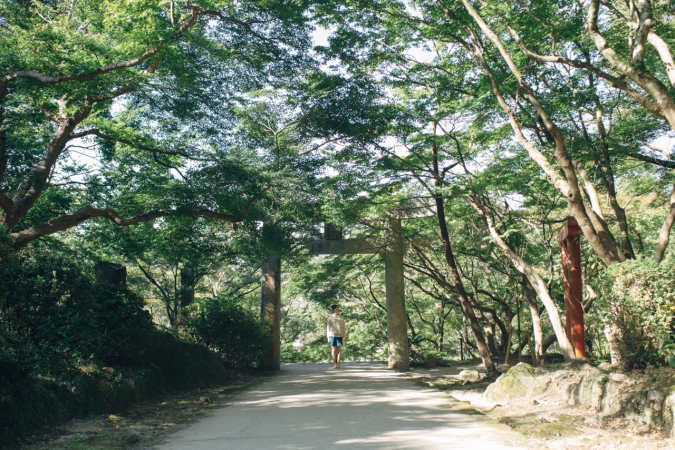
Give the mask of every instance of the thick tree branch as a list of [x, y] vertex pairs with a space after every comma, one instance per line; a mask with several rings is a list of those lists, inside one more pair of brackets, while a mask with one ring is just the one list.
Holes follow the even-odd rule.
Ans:
[[264, 23], [263, 21], [242, 21], [229, 16], [227, 16], [218, 11], [209, 10], [199, 11], [199, 14], [207, 16], [214, 17], [224, 22], [229, 22], [237, 25], [242, 27], [257, 38], [267, 42], [273, 41], [273, 39], [268, 38], [255, 31], [252, 27], [253, 24]]
[[572, 161], [572, 163], [576, 168], [580, 176], [584, 183], [585, 190], [591, 204], [592, 209], [600, 218], [604, 218], [604, 216], [600, 204], [597, 192], [593, 183], [583, 164], [579, 161]]
[[517, 31], [511, 27], [507, 26], [511, 34], [514, 38], [521, 51], [529, 58], [535, 61], [543, 63], [554, 63], [566, 65], [580, 69], [586, 70], [603, 79], [619, 89], [625, 92], [646, 109], [655, 114], [663, 117], [659, 106], [655, 104], [620, 78], [611, 75], [603, 71], [587, 62], [580, 61], [557, 55], [541, 55], [532, 51], [525, 45]]
[[498, 233], [489, 214], [484, 205], [475, 198], [471, 198], [467, 197], [466, 200], [479, 214], [483, 220], [485, 225], [497, 246], [501, 250], [504, 255], [510, 259], [516, 269], [526, 277], [546, 308], [552, 326], [566, 360], [571, 360], [576, 358], [575, 352], [568, 338], [562, 325], [557, 307], [552, 299], [542, 278], [536, 270], [530, 265], [507, 244]]
[[637, 0], [637, 5], [638, 9], [637, 13], [638, 17], [638, 23], [633, 46], [632, 63], [638, 65], [643, 65], [645, 53], [646, 48], [646, 44], [652, 23], [652, 12], [650, 0]]
[[675, 161], [670, 161], [661, 159], [646, 155], [641, 154], [637, 152], [629, 152], [628, 155], [636, 159], [652, 164], [661, 166], [666, 168], [675, 169]]
[[161, 217], [170, 216], [204, 216], [227, 222], [236, 223], [244, 221], [254, 203], [269, 190], [268, 186], [258, 195], [249, 200], [241, 216], [236, 216], [202, 208], [181, 210], [162, 210], [151, 212], [130, 218], [122, 218], [116, 210], [109, 208], [84, 207], [72, 214], [64, 215], [56, 219], [51, 220], [22, 231], [10, 234], [14, 241], [13, 249], [18, 250], [34, 240], [74, 227], [92, 218], [103, 217], [120, 226], [129, 226], [139, 223], [151, 221]]
[[59, 118], [57, 122], [57, 128], [50, 140], [44, 157], [30, 169], [17, 189], [12, 201], [17, 205], [14, 213], [6, 218], [5, 223], [9, 229], [13, 228], [25, 215], [46, 188], [47, 181], [58, 159], [70, 138], [71, 134], [77, 126], [89, 116], [93, 106], [97, 103], [119, 97], [131, 91], [131, 87], [122, 87], [105, 94], [93, 96], [84, 101], [83, 105], [71, 116], [66, 118]]
[[642, 69], [640, 64], [634, 66], [622, 60], [613, 48], [611, 48], [606, 40], [599, 30], [598, 24], [599, 4], [599, 0], [591, 0], [589, 6], [587, 14], [587, 32], [596, 47], [607, 61], [614, 69], [634, 82], [648, 93], [654, 100], [657, 106], [658, 110], [657, 114], [666, 119], [675, 130], [675, 103], [666, 86], [650, 73]]
[[105, 133], [99, 129], [91, 129], [71, 134], [69, 140], [89, 136], [96, 136], [102, 139], [125, 144], [138, 149], [145, 150], [153, 154], [160, 154], [174, 156], [181, 156], [192, 159], [190, 155], [184, 152], [167, 150], [157, 148], [137, 143], [127, 139], [115, 137]]

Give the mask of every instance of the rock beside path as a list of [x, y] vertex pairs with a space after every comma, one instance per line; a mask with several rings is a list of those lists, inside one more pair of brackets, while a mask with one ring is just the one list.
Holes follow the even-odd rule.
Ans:
[[[668, 375], [659, 383], [654, 382], [657, 377], [633, 376], [594, 367], [585, 361], [568, 363], [550, 369], [535, 368], [525, 363], [520, 363], [501, 376], [484, 391], [483, 399], [501, 404], [535, 404], [543, 402], [551, 402], [587, 408], [598, 413], [593, 422], [602, 423], [605, 417], [621, 418], [643, 426], [648, 430], [660, 430], [675, 439], [674, 419], [675, 415], [675, 374]], [[613, 369], [605, 365], [604, 369]]]
[[480, 373], [478, 371], [474, 370], [463, 370], [457, 375], [460, 380], [474, 383], [480, 381], [481, 377]]
[[[460, 380], [458, 375], [462, 370], [471, 369], [480, 373], [485, 370], [478, 359], [474, 362], [462, 361], [435, 370], [414, 369], [410, 376], [462, 402], [468, 402], [478, 411], [528, 437], [528, 448], [599, 450], [674, 449], [673, 439], [668, 437], [675, 407], [675, 390], [675, 369], [661, 368], [623, 374], [609, 363], [594, 367], [586, 361], [579, 361], [572, 364], [560, 364], [537, 368], [524, 364], [510, 374], [506, 374], [515, 368], [499, 367], [504, 374], [490, 387], [486, 382], [472, 383]], [[501, 400], [492, 402], [485, 393], [489, 389], [491, 395]], [[548, 383], [547, 389], [541, 394], [541, 385]]]
[[485, 390], [484, 397], [488, 400], [494, 402], [507, 402], [511, 400], [527, 397], [535, 397], [544, 393], [550, 384], [550, 378], [543, 374], [541, 369], [537, 369], [525, 363], [519, 363], [500, 377]]

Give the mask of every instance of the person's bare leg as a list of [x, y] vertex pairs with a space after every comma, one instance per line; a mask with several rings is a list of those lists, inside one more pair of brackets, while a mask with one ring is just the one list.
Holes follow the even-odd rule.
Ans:
[[331, 348], [332, 359], [333, 361], [333, 368], [337, 368], [339, 367], [338, 362], [338, 351], [339, 347], [333, 346]]
[[337, 368], [340, 368], [341, 350], [343, 348], [340, 346], [335, 348], [337, 348], [337, 354], [335, 359]]

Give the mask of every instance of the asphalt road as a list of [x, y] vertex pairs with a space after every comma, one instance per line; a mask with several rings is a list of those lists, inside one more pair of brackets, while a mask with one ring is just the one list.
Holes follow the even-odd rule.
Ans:
[[190, 449], [199, 450], [231, 449], [254, 450], [277, 449], [326, 449], [331, 448], [354, 449], [468, 449], [472, 450], [517, 448], [523, 441], [521, 436], [475, 412], [457, 410], [457, 402], [436, 391], [424, 388], [402, 374], [387, 370], [382, 363], [343, 363], [341, 369], [332, 369], [330, 364], [284, 364], [280, 374], [237, 396], [225, 407], [171, 436], [165, 444], [155, 447], [164, 450]]

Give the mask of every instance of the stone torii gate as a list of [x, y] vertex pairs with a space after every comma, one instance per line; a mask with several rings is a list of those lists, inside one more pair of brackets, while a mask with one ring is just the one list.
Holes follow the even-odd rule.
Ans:
[[403, 260], [404, 248], [401, 224], [401, 218], [387, 217], [387, 231], [384, 239], [341, 239], [341, 233], [336, 233], [333, 227], [327, 223], [325, 227], [325, 239], [314, 244], [310, 251], [310, 255], [343, 254], [366, 254], [385, 253], [385, 274], [386, 296], [387, 328], [389, 358], [388, 365], [390, 369], [405, 371], [409, 369], [409, 352], [405, 306], [404, 279], [404, 265]]
[[576, 220], [572, 217], [568, 217], [567, 223], [557, 234], [557, 239], [562, 249], [562, 263], [564, 282], [564, 291], [566, 322], [566, 333], [575, 351], [576, 357], [585, 357], [584, 314], [582, 291], [580, 243], [582, 232]]
[[[417, 201], [406, 207], [392, 209], [386, 217], [386, 229], [384, 238], [364, 239], [342, 239], [342, 233], [329, 224], [325, 225], [324, 240], [316, 242], [309, 251], [311, 255], [329, 254], [366, 254], [385, 253], [385, 271], [387, 330], [389, 358], [388, 368], [400, 371], [408, 371], [410, 362], [405, 305], [404, 274], [404, 259], [405, 247], [402, 230], [401, 220], [430, 216], [435, 214], [430, 204], [423, 201]], [[427, 239], [414, 240], [419, 244], [427, 244]]]
[[[315, 242], [310, 249], [310, 255], [333, 254], [366, 254], [385, 253], [385, 274], [389, 368], [401, 371], [409, 370], [409, 352], [405, 306], [403, 259], [405, 248], [400, 220], [435, 216], [434, 203], [423, 199], [411, 201], [408, 206], [391, 209], [386, 218], [387, 226], [384, 238], [358, 239], [342, 239], [342, 232], [327, 222], [324, 227], [324, 240]], [[261, 319], [270, 326], [272, 334], [271, 344], [260, 362], [260, 368], [267, 370], [280, 370], [281, 259], [277, 257], [272, 257], [262, 265], [261, 292]], [[425, 239], [415, 239], [415, 243], [423, 245], [429, 242]]]

